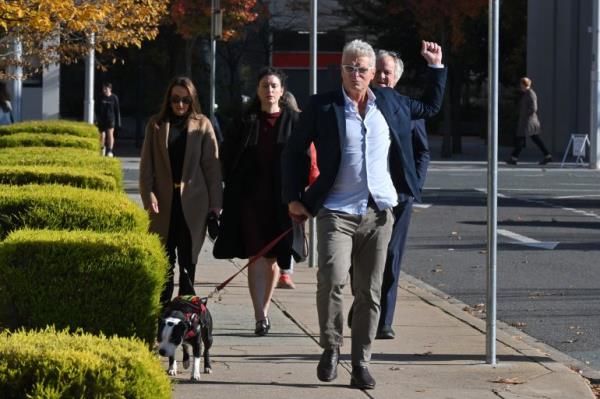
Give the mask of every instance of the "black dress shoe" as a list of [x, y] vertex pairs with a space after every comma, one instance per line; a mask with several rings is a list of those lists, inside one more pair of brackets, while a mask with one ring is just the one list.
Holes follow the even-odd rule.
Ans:
[[376, 384], [375, 380], [370, 374], [366, 366], [356, 366], [352, 366], [351, 380], [350, 385], [353, 387], [360, 389], [374, 389]]
[[395, 337], [395, 333], [391, 326], [384, 325], [379, 328], [378, 327], [377, 333], [375, 338], [378, 339], [394, 339]]
[[337, 378], [337, 368], [339, 361], [339, 349], [338, 347], [330, 349], [325, 349], [322, 354], [319, 362], [317, 368], [317, 376], [319, 380], [324, 382], [328, 382], [332, 381]]

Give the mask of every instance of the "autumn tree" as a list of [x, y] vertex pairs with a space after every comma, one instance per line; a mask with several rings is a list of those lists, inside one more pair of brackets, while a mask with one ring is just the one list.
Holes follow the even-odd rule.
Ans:
[[[95, 41], [94, 48], [98, 53], [119, 47], [135, 46], [140, 47], [144, 40], [155, 38], [158, 32], [158, 25], [167, 13], [166, 1], [160, 0], [0, 0], [0, 78], [7, 77], [8, 67], [19, 64], [23, 67], [26, 74], [53, 63], [67, 64], [75, 62], [87, 53], [90, 46], [88, 38], [90, 34], [94, 34]], [[15, 39], [20, 40], [23, 50], [22, 61], [17, 60], [12, 49], [12, 44]]]
[[[211, 0], [172, 0], [170, 8], [170, 15], [178, 33], [186, 40], [185, 55], [186, 72], [187, 76], [191, 76], [193, 50], [198, 39], [202, 37], [209, 37], [211, 28]], [[256, 0], [220, 0], [220, 7], [223, 18], [222, 40], [227, 41], [242, 36], [244, 27], [255, 20], [258, 15], [254, 10], [256, 4]]]

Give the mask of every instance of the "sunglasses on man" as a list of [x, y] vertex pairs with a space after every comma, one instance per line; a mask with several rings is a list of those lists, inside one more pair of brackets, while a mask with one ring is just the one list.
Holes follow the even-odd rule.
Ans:
[[346, 73], [352, 74], [357, 72], [361, 75], [365, 75], [372, 67], [361, 67], [350, 65], [344, 64], [343, 63], [342, 68]]
[[192, 104], [192, 98], [188, 96], [184, 97], [180, 97], [175, 95], [170, 98], [171, 103], [173, 104], [177, 104], [182, 103], [186, 105], [188, 105]]

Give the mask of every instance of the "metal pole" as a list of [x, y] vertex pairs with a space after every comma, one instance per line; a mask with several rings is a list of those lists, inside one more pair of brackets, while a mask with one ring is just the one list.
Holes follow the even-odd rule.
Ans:
[[95, 33], [88, 34], [88, 42], [89, 48], [85, 63], [85, 87], [84, 110], [84, 121], [90, 123], [94, 123], [94, 80], [95, 58]]
[[[317, 0], [311, 0], [311, 5], [310, 9], [311, 15], [310, 42], [310, 61], [309, 94], [317, 94]], [[309, 256], [308, 263], [309, 267], [313, 267], [317, 266], [316, 225], [315, 217], [309, 218]]]
[[498, 112], [499, 40], [499, 0], [489, 0], [489, 42], [488, 65], [488, 165], [487, 188], [487, 285], [486, 312], [486, 363], [496, 366], [496, 302], [497, 272], [496, 268], [497, 254], [497, 169], [498, 155], [497, 151], [498, 143]]
[[215, 89], [216, 81], [216, 39], [215, 35], [216, 25], [215, 15], [216, 5], [216, 0], [211, 0], [211, 32], [210, 41], [211, 45], [210, 60], [210, 82], [209, 105], [209, 114], [211, 122], [213, 122], [215, 117], [215, 99], [216, 93]]
[[591, 93], [590, 126], [590, 139], [591, 143], [590, 150], [590, 156], [589, 169], [600, 169], [600, 109], [599, 105], [600, 93], [600, 68], [599, 64], [600, 48], [600, 0], [593, 0], [593, 20], [592, 33], [593, 37], [591, 77]]
[[12, 83], [12, 94], [13, 98], [11, 103], [14, 121], [18, 122], [22, 121], [22, 92], [23, 74], [23, 70], [21, 65], [22, 57], [22, 44], [19, 38], [14, 38], [13, 45], [14, 55], [16, 63], [14, 69], [14, 79]]

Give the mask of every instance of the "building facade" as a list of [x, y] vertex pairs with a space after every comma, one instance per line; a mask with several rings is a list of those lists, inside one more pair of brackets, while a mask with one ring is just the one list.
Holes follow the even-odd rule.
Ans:
[[552, 152], [558, 154], [564, 152], [571, 134], [589, 134], [590, 124], [592, 47], [592, 0], [529, 0], [528, 5], [527, 46], [527, 73], [533, 81], [533, 87], [538, 97], [539, 115], [542, 128], [542, 136]]

